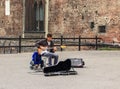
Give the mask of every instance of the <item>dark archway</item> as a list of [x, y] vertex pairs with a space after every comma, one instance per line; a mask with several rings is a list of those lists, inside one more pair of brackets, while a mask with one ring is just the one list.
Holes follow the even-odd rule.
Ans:
[[25, 32], [44, 32], [44, 25], [45, 13], [44, 9], [45, 11], [44, 0], [26, 0], [25, 5]]

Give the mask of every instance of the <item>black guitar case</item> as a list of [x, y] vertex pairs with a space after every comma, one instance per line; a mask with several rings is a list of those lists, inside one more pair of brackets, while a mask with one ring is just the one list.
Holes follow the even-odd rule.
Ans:
[[71, 72], [70, 68], [71, 70], [71, 60], [69, 59], [64, 60], [66, 61], [61, 61], [56, 65], [48, 67], [45, 67], [43, 70], [45, 76], [49, 76], [60, 75], [73, 75], [77, 74], [77, 72], [73, 70]]

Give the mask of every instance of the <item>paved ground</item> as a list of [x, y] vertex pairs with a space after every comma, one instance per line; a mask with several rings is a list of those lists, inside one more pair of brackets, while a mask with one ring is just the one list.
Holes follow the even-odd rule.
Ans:
[[81, 52], [75, 51], [68, 52], [64, 51], [66, 52], [56, 52], [58, 53], [60, 57], [59, 59], [62, 60], [68, 58], [79, 57], [83, 58], [86, 64], [85, 68], [80, 69], [80, 68], [75, 69], [78, 73], [78, 75], [61, 76], [45, 77], [42, 72], [38, 72], [36, 73], [30, 70], [29, 69], [29, 62], [31, 58], [31, 53], [13, 54], [4, 54], [6, 55], [0, 54], [0, 89], [120, 89], [119, 82], [120, 84], [120, 51], [113, 51], [115, 52], [109, 51], [79, 51]]

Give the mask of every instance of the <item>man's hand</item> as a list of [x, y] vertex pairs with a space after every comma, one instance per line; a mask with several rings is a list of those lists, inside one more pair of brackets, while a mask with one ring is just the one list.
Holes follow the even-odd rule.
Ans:
[[55, 47], [52, 48], [54, 49], [52, 50], [57, 51], [57, 48]]

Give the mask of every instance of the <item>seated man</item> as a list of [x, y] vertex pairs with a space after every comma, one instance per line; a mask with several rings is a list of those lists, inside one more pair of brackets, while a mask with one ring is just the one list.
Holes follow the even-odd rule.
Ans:
[[46, 42], [47, 46], [47, 50], [50, 52], [54, 53], [57, 49], [54, 45], [54, 42], [52, 40], [52, 34], [47, 34], [47, 38], [44, 40], [42, 41], [45, 42]]
[[39, 54], [42, 56], [48, 57], [48, 62], [49, 60], [48, 65], [51, 66], [52, 64], [52, 59], [54, 59], [54, 65], [57, 64], [58, 60], [58, 55], [55, 53], [54, 53], [47, 51], [47, 45], [45, 41], [43, 40], [41, 41], [39, 41], [36, 45], [39, 49]]

